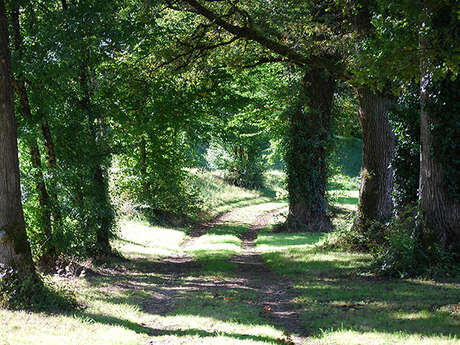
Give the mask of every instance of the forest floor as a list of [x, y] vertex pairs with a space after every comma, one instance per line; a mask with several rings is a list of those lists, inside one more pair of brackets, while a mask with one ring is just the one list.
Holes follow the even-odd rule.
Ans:
[[[247, 345], [288, 344], [292, 345], [379, 344], [460, 345], [460, 285], [458, 281], [392, 280], [378, 278], [368, 273], [369, 255], [350, 253], [321, 248], [327, 234], [277, 234], [272, 231], [275, 223], [281, 221], [287, 205], [284, 201], [253, 198], [254, 204], [248, 199], [245, 206], [239, 206], [216, 217], [202, 226], [189, 230], [154, 226], [136, 221], [123, 222], [118, 240], [113, 243], [124, 257], [88, 267], [85, 277], [64, 277], [56, 275], [48, 278], [73, 290], [84, 309], [70, 313], [40, 313], [0, 310], [0, 345], [33, 344], [92, 344], [143, 345], [180, 344]], [[332, 195], [339, 210], [336, 226], [347, 221], [347, 212], [355, 207], [356, 192], [342, 187], [345, 193]]]

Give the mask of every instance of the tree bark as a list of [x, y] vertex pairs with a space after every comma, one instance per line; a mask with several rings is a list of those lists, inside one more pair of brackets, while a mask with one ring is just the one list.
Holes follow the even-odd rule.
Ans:
[[[54, 256], [57, 250], [52, 246], [51, 211], [51, 204], [42, 169], [42, 165], [40, 152], [36, 138], [32, 138], [29, 142], [29, 150], [31, 157], [31, 163], [35, 171], [35, 182], [37, 191], [39, 195], [40, 215], [41, 221], [40, 223], [41, 231], [45, 238], [45, 243], [43, 247], [43, 256], [48, 258]], [[30, 123], [33, 123], [33, 118], [29, 100], [24, 80], [22, 73], [19, 73], [16, 78], [15, 85], [15, 89], [19, 99], [24, 117], [27, 118]], [[22, 38], [20, 33], [19, 8], [13, 8], [12, 15], [14, 46], [15, 50], [18, 54], [20, 59], [22, 58]]]
[[[436, 139], [433, 135], [431, 130], [436, 125], [436, 121], [430, 114], [427, 108], [429, 102], [428, 87], [430, 81], [422, 63], [422, 77], [420, 81], [421, 91], [421, 97], [420, 148], [420, 168], [419, 191], [419, 198], [423, 221], [427, 231], [431, 232], [438, 236], [443, 249], [447, 249], [450, 244], [458, 245], [460, 241], [460, 201], [455, 199], [448, 194], [443, 185], [445, 177], [444, 170], [433, 151], [433, 145]], [[452, 116], [459, 116], [459, 114], [452, 114]]]
[[112, 224], [112, 217], [107, 214], [108, 210], [107, 207], [110, 203], [108, 195], [107, 184], [104, 170], [100, 161], [101, 154], [100, 154], [98, 146], [98, 134], [95, 121], [96, 121], [92, 112], [90, 87], [89, 82], [89, 74], [86, 67], [82, 65], [80, 72], [80, 84], [83, 94], [81, 105], [87, 116], [91, 135], [91, 145], [96, 158], [93, 168], [93, 183], [95, 194], [94, 193], [98, 217], [98, 228], [96, 232], [96, 238], [97, 246], [102, 253], [111, 253], [110, 238], [110, 231]]
[[57, 187], [54, 174], [57, 167], [57, 160], [56, 158], [54, 141], [52, 136], [48, 121], [44, 117], [40, 121], [40, 126], [44, 140], [47, 163], [48, 168], [51, 173], [49, 180], [50, 192], [52, 204], [51, 210], [55, 226], [59, 227], [62, 223], [62, 218], [59, 206], [59, 201], [57, 193]]
[[17, 145], [17, 127], [15, 118], [11, 69], [11, 58], [9, 46], [8, 18], [6, 13], [4, 0], [0, 0], [0, 158], [0, 264], [7, 265], [21, 266], [29, 269], [33, 268], [30, 248], [26, 232], [21, 199], [18, 152]]
[[326, 189], [327, 185], [327, 148], [330, 125], [330, 118], [333, 95], [336, 83], [334, 78], [322, 69], [313, 68], [305, 73], [303, 83], [305, 100], [301, 107], [290, 117], [290, 136], [288, 144], [287, 165], [288, 174], [289, 214], [283, 230], [290, 231], [303, 231], [322, 232], [329, 231], [332, 225], [327, 213]]
[[392, 97], [381, 92], [374, 92], [368, 88], [362, 87], [357, 90], [359, 101], [359, 115], [363, 136], [363, 151], [361, 173], [361, 184], [359, 196], [358, 212], [354, 222], [353, 227], [359, 231], [365, 229], [374, 222], [384, 222], [391, 217], [393, 206], [392, 200], [393, 180], [393, 171], [391, 167], [391, 162], [394, 152], [394, 145], [395, 137], [389, 121], [389, 113], [390, 107], [393, 102]]

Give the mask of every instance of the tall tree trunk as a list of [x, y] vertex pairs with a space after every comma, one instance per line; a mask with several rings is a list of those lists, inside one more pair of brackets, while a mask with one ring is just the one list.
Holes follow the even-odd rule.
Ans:
[[[430, 103], [428, 92], [430, 77], [425, 71], [422, 63], [421, 94], [421, 107], [420, 140], [421, 145], [420, 152], [420, 169], [419, 192], [420, 207], [422, 212], [423, 219], [428, 231], [438, 235], [442, 246], [445, 250], [451, 244], [455, 244], [459, 248], [460, 238], [460, 200], [454, 198], [448, 194], [444, 186], [445, 174], [444, 170], [437, 157], [433, 152], [435, 140], [440, 140], [433, 136], [432, 130], [438, 122], [432, 117], [428, 109], [429, 101]], [[459, 118], [459, 113], [452, 113], [451, 116]], [[447, 102], [454, 102], [454, 99], [447, 100]]]
[[[56, 169], [56, 161], [54, 145], [47, 119], [43, 117], [40, 120], [40, 127], [45, 143], [45, 150], [47, 157], [47, 165], [51, 173]], [[61, 214], [58, 205], [58, 200], [54, 176], [53, 173], [49, 181], [51, 188], [49, 194], [51, 198], [48, 197], [48, 191], [46, 191], [46, 198], [43, 194], [43, 199], [46, 200], [47, 208], [51, 210], [55, 224], [59, 225], [61, 222]], [[23, 41], [20, 29], [19, 11], [19, 7], [15, 7], [12, 12], [13, 33], [15, 50], [19, 53], [19, 58], [21, 59], [23, 55]], [[25, 116], [32, 120], [31, 110], [25, 83], [23, 76], [20, 74], [17, 79], [16, 88]], [[46, 190], [45, 180], [44, 181], [42, 173], [43, 185], [37, 190]], [[33, 151], [39, 151], [38, 147]], [[49, 223], [51, 227], [51, 221], [49, 218]], [[40, 162], [40, 170], [41, 168], [41, 160]]]
[[363, 136], [363, 151], [361, 173], [361, 184], [359, 196], [358, 214], [355, 219], [353, 227], [358, 230], [365, 229], [374, 222], [383, 222], [387, 220], [391, 217], [393, 205], [392, 201], [393, 179], [393, 172], [391, 166], [391, 162], [394, 152], [394, 145], [395, 137], [389, 121], [389, 111], [390, 107], [393, 102], [392, 97], [380, 92], [374, 92], [368, 88], [364, 87], [358, 89], [359, 107], [359, 115]]
[[17, 127], [14, 112], [14, 107], [11, 68], [11, 59], [9, 46], [8, 18], [6, 13], [4, 0], [0, 0], [0, 158], [0, 264], [7, 265], [24, 266], [30, 269], [33, 267], [30, 248], [26, 233], [21, 198], [18, 152], [17, 145]]
[[55, 227], [59, 227], [62, 223], [62, 218], [59, 206], [59, 201], [57, 193], [57, 187], [54, 173], [55, 173], [57, 166], [57, 162], [54, 142], [48, 122], [44, 116], [40, 121], [40, 126], [44, 140], [47, 163], [48, 168], [51, 173], [49, 180], [50, 192], [52, 204], [51, 210], [53, 217]]
[[[51, 242], [52, 233], [51, 229], [50, 200], [43, 175], [41, 157], [36, 138], [30, 139], [28, 144], [31, 157], [31, 163], [35, 171], [35, 182], [37, 191], [39, 195], [39, 200], [41, 219], [40, 228], [41, 226], [41, 232], [45, 235], [46, 241], [45, 245], [43, 249], [45, 256], [54, 255], [55, 249], [51, 247], [52, 240]], [[16, 81], [16, 92], [19, 98], [24, 116], [30, 121], [32, 121], [32, 116], [25, 87], [25, 86], [19, 77]]]
[[83, 110], [86, 112], [90, 129], [91, 137], [91, 145], [96, 157], [93, 168], [93, 183], [95, 194], [95, 198], [98, 217], [98, 227], [96, 235], [97, 246], [101, 252], [107, 253], [111, 252], [110, 239], [110, 231], [112, 224], [112, 217], [108, 214], [110, 202], [107, 187], [108, 189], [105, 173], [101, 163], [101, 155], [98, 142], [99, 137], [96, 124], [96, 120], [92, 111], [90, 87], [89, 82], [89, 74], [86, 67], [82, 65], [80, 72], [80, 84], [83, 94], [81, 102]]
[[313, 68], [305, 73], [303, 82], [305, 101], [291, 117], [290, 122], [290, 134], [288, 146], [287, 160], [289, 203], [289, 214], [284, 227], [286, 231], [305, 231], [320, 232], [329, 231], [332, 225], [327, 213], [326, 189], [327, 185], [327, 148], [330, 125], [330, 116], [334, 90], [336, 83], [334, 78], [322, 69]]
[[[35, 182], [37, 191], [39, 195], [40, 214], [41, 220], [40, 225], [41, 231], [45, 238], [45, 242], [42, 249], [43, 251], [43, 258], [48, 259], [56, 255], [56, 249], [52, 244], [52, 229], [50, 209], [51, 209], [50, 200], [43, 173], [40, 151], [35, 137], [29, 140], [29, 150], [31, 157], [31, 161], [32, 165], [35, 170]], [[19, 99], [24, 117], [27, 118], [30, 123], [33, 124], [33, 118], [24, 79], [22, 73], [19, 73], [16, 78], [15, 85], [15, 89]], [[20, 60], [22, 57], [22, 38], [20, 33], [19, 8], [15, 7], [12, 12], [13, 34], [15, 51], [18, 53]]]

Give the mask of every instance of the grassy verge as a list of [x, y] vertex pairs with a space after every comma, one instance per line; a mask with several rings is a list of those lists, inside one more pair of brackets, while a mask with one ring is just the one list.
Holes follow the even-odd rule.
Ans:
[[[295, 282], [296, 301], [303, 306], [300, 313], [303, 324], [311, 332], [310, 345], [346, 345], [351, 344], [382, 345], [393, 344], [460, 345], [460, 282], [439, 282], [424, 280], [389, 280], [379, 279], [367, 273], [370, 259], [370, 255], [323, 249], [322, 244], [329, 236], [325, 234], [272, 234], [269, 227], [257, 238], [257, 248], [266, 262], [279, 274], [290, 276]], [[352, 219], [351, 215], [356, 208], [357, 200], [351, 199], [356, 192], [354, 181], [344, 176], [331, 181], [333, 206], [339, 210], [335, 215], [334, 222], [339, 229], [349, 227]]]
[[[281, 177], [277, 179], [278, 172], [267, 172], [267, 178], [270, 182], [265, 189], [259, 190], [251, 190], [231, 185], [224, 181], [221, 171], [206, 171], [194, 169], [190, 171], [193, 174], [195, 187], [202, 194], [205, 220], [210, 219], [220, 214], [239, 208], [251, 205], [260, 204], [270, 202], [277, 198], [277, 194], [281, 189]], [[278, 195], [279, 199], [284, 196]]]
[[256, 220], [258, 215], [286, 206], [286, 202], [272, 202], [247, 206], [239, 209], [238, 212], [230, 213], [223, 224], [219, 224], [214, 227], [206, 234], [193, 241], [191, 245], [187, 247], [187, 252], [193, 255], [205, 265], [205, 269], [209, 269], [214, 272], [217, 266], [228, 267], [228, 271], [234, 266], [224, 262], [229, 256], [240, 253], [241, 249], [241, 237]]

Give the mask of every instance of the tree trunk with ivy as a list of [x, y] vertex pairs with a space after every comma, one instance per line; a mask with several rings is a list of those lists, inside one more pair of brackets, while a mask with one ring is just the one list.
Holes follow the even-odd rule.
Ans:
[[21, 200], [18, 153], [17, 144], [17, 127], [14, 112], [14, 104], [11, 71], [11, 60], [9, 44], [8, 19], [6, 13], [4, 0], [0, 0], [0, 158], [0, 265], [11, 265], [29, 268], [33, 267], [30, 248], [26, 233]]
[[[431, 90], [429, 77], [425, 75], [421, 80], [421, 107], [420, 140], [421, 145], [420, 156], [419, 198], [422, 217], [426, 231], [436, 236], [440, 241], [442, 248], [447, 249], [451, 244], [460, 249], [460, 208], [458, 178], [458, 155], [451, 151], [459, 147], [460, 143], [458, 132], [458, 128], [460, 105], [458, 99], [458, 93], [460, 89], [460, 83], [458, 79], [453, 81], [446, 79], [438, 83], [439, 90]], [[449, 143], [447, 147], [442, 142], [446, 137]]]
[[96, 241], [97, 248], [100, 253], [109, 253], [112, 251], [110, 243], [110, 238], [113, 221], [113, 214], [111, 209], [108, 191], [108, 186], [106, 170], [103, 166], [103, 160], [101, 150], [100, 135], [98, 131], [97, 121], [94, 115], [91, 101], [90, 80], [87, 66], [80, 66], [80, 84], [82, 92], [81, 104], [82, 110], [86, 113], [88, 121], [91, 136], [89, 144], [95, 157], [93, 164], [90, 168], [92, 172], [92, 178], [91, 182], [93, 189], [93, 196], [95, 204], [95, 211], [98, 216], [97, 218]]
[[391, 166], [391, 162], [394, 152], [394, 148], [395, 136], [389, 121], [389, 111], [393, 101], [391, 96], [381, 92], [374, 92], [368, 88], [364, 87], [357, 90], [359, 101], [359, 115], [363, 136], [363, 149], [361, 173], [361, 184], [359, 196], [358, 212], [353, 225], [354, 229], [361, 231], [365, 230], [372, 224], [376, 222], [383, 222], [387, 220], [391, 217], [393, 206], [392, 198], [393, 182], [393, 172]]
[[301, 231], [322, 232], [329, 231], [332, 225], [327, 213], [326, 189], [327, 185], [327, 148], [330, 125], [330, 117], [334, 90], [336, 83], [334, 78], [323, 69], [313, 68], [305, 73], [303, 81], [304, 101], [290, 117], [290, 132], [286, 159], [288, 175], [289, 209], [288, 218], [282, 230], [289, 231]]

